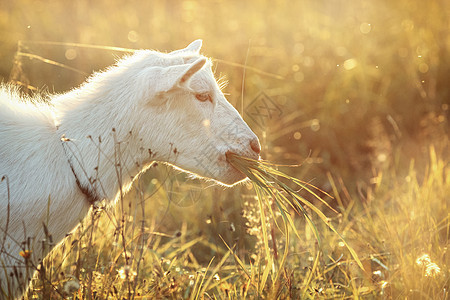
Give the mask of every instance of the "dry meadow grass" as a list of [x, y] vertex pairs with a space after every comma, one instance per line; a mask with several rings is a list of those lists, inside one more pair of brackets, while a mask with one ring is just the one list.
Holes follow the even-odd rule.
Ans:
[[[134, 184], [129, 194], [114, 207], [100, 207], [48, 257], [28, 296], [32, 299], [227, 299], [325, 299], [331, 298], [448, 299], [450, 214], [448, 206], [450, 191], [449, 141], [450, 5], [445, 1], [301, 1], [154, 1], [83, 0], [70, 2], [21, 0], [0, 2], [0, 34], [2, 38], [0, 76], [23, 87], [24, 93], [63, 91], [80, 84], [87, 75], [110, 64], [127, 49], [148, 48], [166, 50], [181, 48], [196, 38], [204, 39], [203, 53], [214, 58], [217, 77], [226, 74], [228, 98], [260, 138], [263, 147], [262, 158], [273, 165], [236, 159], [235, 163], [251, 176], [251, 182], [227, 189], [192, 179], [161, 164], [152, 168]], [[26, 260], [29, 253], [24, 250], [20, 255]], [[39, 251], [46, 252], [48, 240]]]

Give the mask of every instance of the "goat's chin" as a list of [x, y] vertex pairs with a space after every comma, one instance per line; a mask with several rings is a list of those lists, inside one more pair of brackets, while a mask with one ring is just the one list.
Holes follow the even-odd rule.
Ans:
[[218, 184], [223, 186], [230, 187], [235, 185], [246, 180], [247, 176], [235, 168], [230, 164], [226, 162], [226, 166], [222, 166], [222, 168], [214, 170], [214, 173], [203, 170], [199, 170], [193, 171], [189, 168], [183, 168], [179, 166], [165, 162], [169, 165], [176, 169], [185, 173], [189, 174], [189, 177], [194, 178], [200, 178], [208, 181], [212, 181]]
[[226, 172], [225, 172], [223, 176], [220, 176], [220, 178], [215, 178], [215, 180], [219, 182], [221, 184], [227, 186], [232, 186], [244, 181], [247, 179], [247, 176], [235, 168], [230, 165]]
[[208, 174], [204, 176], [198, 174], [192, 173], [191, 174], [195, 177], [199, 177], [204, 179], [208, 181], [212, 181], [222, 186], [229, 187], [233, 186], [242, 182], [248, 179], [247, 176], [230, 165], [229, 166], [229, 167], [214, 175], [210, 174]]

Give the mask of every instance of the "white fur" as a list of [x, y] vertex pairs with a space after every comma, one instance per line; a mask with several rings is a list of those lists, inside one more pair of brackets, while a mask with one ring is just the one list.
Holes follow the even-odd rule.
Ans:
[[[0, 178], [6, 176], [0, 184], [0, 249], [7, 226], [6, 242], [0, 257], [0, 280], [4, 290], [7, 273], [12, 272], [10, 268], [2, 269], [2, 263], [7, 266], [20, 265], [24, 259], [18, 255], [22, 248], [20, 244], [30, 236], [37, 254], [40, 241], [44, 238], [43, 223], [47, 224], [48, 229], [57, 244], [87, 215], [90, 204], [76, 183], [74, 171], [82, 185], [104, 199], [115, 200], [121, 188], [126, 189], [135, 177], [154, 161], [166, 162], [186, 171], [230, 185], [242, 180], [245, 176], [232, 167], [226, 160], [225, 153], [229, 151], [258, 159], [259, 145], [255, 135], [225, 98], [214, 78], [209, 60], [199, 54], [202, 41], [196, 40], [186, 48], [169, 53], [143, 50], [121, 60], [115, 66], [94, 75], [83, 85], [65, 94], [51, 96], [48, 104], [38, 101], [22, 100], [12, 88], [4, 86], [0, 89]], [[200, 94], [210, 95], [212, 101], [201, 102], [195, 97]], [[72, 173], [69, 160], [74, 168]]]

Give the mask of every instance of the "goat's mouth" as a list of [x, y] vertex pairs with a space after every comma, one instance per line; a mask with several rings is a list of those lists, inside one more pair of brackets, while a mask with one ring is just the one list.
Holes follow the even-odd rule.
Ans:
[[230, 157], [233, 156], [241, 156], [254, 160], [259, 160], [260, 158], [260, 156], [256, 154], [252, 156], [246, 155], [242, 155], [237, 153], [230, 150], [229, 150], [225, 152], [226, 161], [231, 164], [230, 161]]
[[245, 174], [239, 170], [234, 166], [232, 165], [234, 164], [230, 163], [230, 159], [229, 161], [231, 155], [237, 155], [237, 154], [231, 151], [228, 151], [225, 153], [226, 161], [228, 164], [233, 170], [234, 171], [240, 174], [244, 178], [248, 177]]
[[[245, 174], [234, 166], [230, 161], [231, 157], [231, 156], [235, 155], [234, 156], [238, 155], [238, 156], [240, 155], [236, 153], [229, 150], [225, 153], [226, 160], [231, 169], [236, 173], [240, 175], [241, 179], [239, 181], [244, 179], [247, 178], [247, 175]], [[254, 158], [252, 157], [248, 157], [254, 159], [259, 159], [259, 154], [258, 157]]]

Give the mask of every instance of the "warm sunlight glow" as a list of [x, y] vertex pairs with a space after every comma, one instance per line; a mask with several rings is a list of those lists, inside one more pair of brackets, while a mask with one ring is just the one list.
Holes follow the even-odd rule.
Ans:
[[450, 1], [396, 0], [323, 1], [217, 0], [144, 1], [96, 0], [17, 0], [0, 2], [0, 291], [0, 299], [256, 299], [448, 299], [449, 274], [450, 108]]

